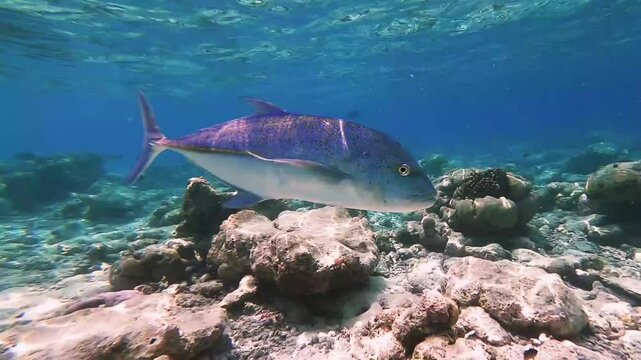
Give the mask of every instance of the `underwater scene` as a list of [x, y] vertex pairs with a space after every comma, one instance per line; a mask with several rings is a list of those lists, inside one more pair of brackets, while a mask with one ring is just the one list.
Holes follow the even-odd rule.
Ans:
[[239, 359], [606, 360], [641, 359], [641, 0], [234, 0], [202, 1], [1, 0], [0, 15], [0, 359], [94, 359], [207, 360]]

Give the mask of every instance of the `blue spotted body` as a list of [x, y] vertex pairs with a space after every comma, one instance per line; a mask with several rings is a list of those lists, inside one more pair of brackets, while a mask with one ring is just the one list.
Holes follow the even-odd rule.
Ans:
[[129, 182], [137, 180], [144, 170], [161, 151], [169, 149], [180, 153], [239, 191], [225, 206], [240, 208], [250, 206], [265, 199], [297, 199], [350, 208], [384, 211], [414, 211], [431, 205], [435, 189], [414, 158], [399, 143], [383, 133], [343, 119], [290, 113], [262, 100], [247, 98], [256, 111], [254, 115], [243, 117], [200, 130], [192, 134], [173, 140], [164, 137], [156, 124], [151, 108], [141, 94], [140, 101], [145, 130], [143, 154]]

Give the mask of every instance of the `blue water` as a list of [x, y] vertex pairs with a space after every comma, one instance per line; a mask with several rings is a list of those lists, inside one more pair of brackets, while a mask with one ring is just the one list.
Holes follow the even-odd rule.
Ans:
[[[451, 168], [498, 167], [516, 170], [539, 186], [562, 180], [581, 189], [590, 171], [562, 176], [566, 160], [583, 152], [591, 144], [603, 141], [615, 144], [618, 160], [640, 160], [641, 150], [641, 0], [201, 0], [163, 1], [119, 0], [0, 0], [0, 290], [31, 284], [52, 283], [76, 274], [86, 274], [113, 263], [139, 239], [163, 241], [173, 237], [171, 226], [149, 224], [157, 209], [179, 209], [187, 178], [206, 173], [195, 168], [169, 174], [164, 166], [184, 166], [188, 162], [176, 154], [164, 153], [148, 172], [162, 179], [127, 188], [116, 181], [132, 170], [141, 148], [142, 130], [136, 93], [144, 91], [152, 105], [165, 135], [176, 138], [207, 126], [249, 114], [252, 109], [240, 99], [243, 95], [263, 98], [293, 112], [347, 118], [390, 134], [421, 158], [438, 152], [454, 162]], [[20, 166], [38, 161], [13, 161], [16, 154], [58, 155], [72, 152], [92, 152], [105, 156], [111, 178], [87, 176], [95, 186], [65, 190], [63, 196], [49, 199], [47, 192], [65, 181], [32, 176], [21, 189]], [[573, 215], [542, 214], [535, 224], [566, 223], [578, 228], [577, 208]], [[8, 196], [9, 177], [24, 199], [41, 194], [34, 207]], [[565, 244], [583, 241], [584, 233], [549, 240], [566, 252]], [[53, 171], [68, 183], [84, 176]], [[580, 251], [610, 252], [591, 244]], [[91, 206], [94, 196], [105, 204]], [[541, 155], [535, 163], [523, 160]], [[628, 238], [638, 242], [638, 231]]]
[[641, 1], [405, 1], [219, 1], [151, 2], [141, 5], [134, 0], [107, 5], [93, 1], [12, 1], [0, 3], [0, 40], [3, 50], [0, 60], [0, 95], [3, 119], [0, 125], [0, 158], [8, 158], [21, 151], [48, 154], [82, 150], [123, 157], [111, 163], [116, 172], [131, 168], [140, 146], [141, 129], [135, 95], [138, 89], [146, 90], [162, 128], [170, 136], [179, 136], [208, 125], [247, 114], [250, 110], [238, 97], [246, 94], [265, 98], [283, 107], [298, 112], [343, 117], [355, 109], [358, 113], [357, 121], [392, 134], [419, 155], [433, 152], [473, 154], [480, 152], [506, 152], [508, 148], [530, 143], [545, 147], [594, 142], [593, 134], [608, 131], [613, 138], [634, 142], [641, 134]]

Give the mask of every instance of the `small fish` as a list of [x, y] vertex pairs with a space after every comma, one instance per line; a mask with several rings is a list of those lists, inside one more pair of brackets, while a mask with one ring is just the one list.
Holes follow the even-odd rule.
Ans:
[[398, 142], [381, 132], [341, 119], [291, 113], [260, 99], [244, 98], [255, 109], [255, 114], [231, 120], [196, 132], [175, 140], [166, 138], [158, 126], [151, 108], [141, 92], [139, 98], [144, 130], [143, 150], [137, 165], [126, 181], [130, 184], [138, 180], [148, 166], [163, 150], [174, 150], [237, 190], [236, 194], [223, 205], [229, 208], [246, 208], [267, 199], [296, 199], [340, 207], [374, 211], [405, 212], [415, 211], [431, 206], [436, 192], [431, 182], [412, 155]]

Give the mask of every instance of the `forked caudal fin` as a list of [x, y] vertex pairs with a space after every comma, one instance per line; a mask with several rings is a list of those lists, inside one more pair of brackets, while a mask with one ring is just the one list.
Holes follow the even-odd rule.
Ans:
[[164, 135], [161, 133], [160, 129], [156, 123], [155, 117], [152, 110], [143, 93], [139, 91], [139, 103], [144, 130], [144, 134], [142, 150], [136, 166], [131, 174], [126, 178], [126, 184], [130, 185], [137, 181], [143, 174], [146, 169], [161, 152], [167, 148], [157, 144], [162, 140], [166, 139]]

